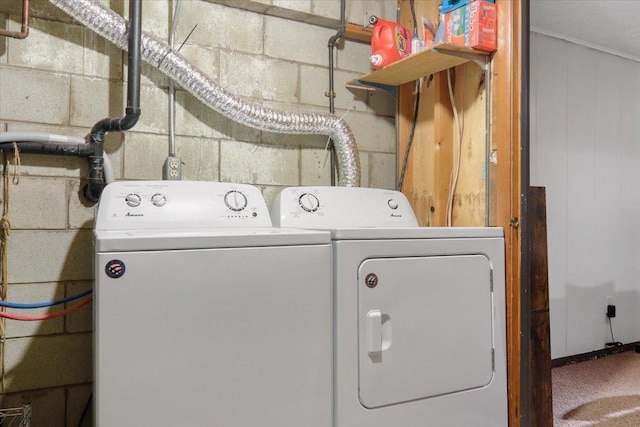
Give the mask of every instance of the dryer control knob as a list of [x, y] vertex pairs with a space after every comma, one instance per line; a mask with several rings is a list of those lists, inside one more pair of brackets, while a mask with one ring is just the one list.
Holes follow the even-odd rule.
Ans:
[[151, 200], [152, 204], [157, 207], [161, 207], [165, 205], [167, 200], [166, 201], [166, 196], [160, 193], [155, 193], [157, 194], [152, 195]]
[[125, 201], [128, 206], [133, 207], [139, 207], [142, 201], [141, 197], [137, 194], [133, 193], [126, 195]]
[[241, 211], [246, 208], [248, 202], [246, 196], [242, 192], [235, 190], [231, 190], [226, 193], [224, 197], [224, 201], [227, 207], [231, 210], [236, 212]]
[[318, 198], [314, 195], [309, 193], [305, 193], [300, 196], [298, 200], [299, 204], [302, 208], [304, 210], [308, 212], [314, 212], [318, 210], [320, 204]]
[[392, 209], [394, 210], [398, 208], [398, 206], [399, 206], [397, 201], [393, 199], [389, 199], [388, 202], [388, 206]]

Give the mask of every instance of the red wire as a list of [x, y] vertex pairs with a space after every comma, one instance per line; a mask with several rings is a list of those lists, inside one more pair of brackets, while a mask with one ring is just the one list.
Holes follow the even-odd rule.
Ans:
[[32, 316], [15, 314], [14, 313], [0, 312], [0, 317], [16, 320], [29, 321], [45, 320], [53, 318], [62, 316], [72, 312], [86, 305], [92, 301], [93, 297], [89, 295], [89, 297], [75, 305], [63, 310], [56, 312], [49, 313], [41, 315], [36, 315]]

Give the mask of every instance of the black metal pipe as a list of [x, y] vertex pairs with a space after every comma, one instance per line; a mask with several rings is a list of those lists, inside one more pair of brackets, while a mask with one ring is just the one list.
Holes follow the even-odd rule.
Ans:
[[[93, 155], [93, 147], [87, 143], [79, 144], [75, 143], [53, 142], [21, 141], [17, 141], [16, 143], [20, 152], [32, 154], [60, 155], [65, 156], [88, 157]], [[14, 148], [13, 142], [4, 142], [0, 144], [0, 152], [12, 152]]]
[[125, 110], [125, 116], [120, 118], [106, 118], [99, 121], [93, 126], [89, 138], [89, 142], [94, 151], [89, 157], [89, 168], [88, 183], [85, 187], [84, 194], [87, 199], [94, 202], [98, 201], [104, 187], [103, 157], [105, 134], [112, 131], [122, 131], [130, 129], [136, 124], [141, 114], [140, 103], [140, 90], [141, 56], [140, 46], [141, 34], [141, 22], [142, 0], [131, 0], [129, 6], [128, 62], [128, 73], [127, 106]]

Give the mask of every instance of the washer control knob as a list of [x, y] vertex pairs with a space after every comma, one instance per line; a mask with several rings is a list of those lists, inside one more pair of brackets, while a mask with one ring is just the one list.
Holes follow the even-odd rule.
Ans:
[[157, 207], [161, 207], [165, 205], [167, 200], [166, 201], [166, 196], [160, 193], [155, 193], [157, 194], [152, 195], [151, 200], [152, 204]]
[[139, 207], [142, 201], [141, 197], [137, 194], [133, 193], [126, 195], [125, 201], [128, 206], [133, 207]]
[[392, 209], [394, 210], [398, 208], [398, 206], [399, 206], [397, 201], [393, 199], [389, 199], [388, 202], [388, 206]]
[[314, 212], [318, 210], [320, 204], [318, 198], [314, 195], [310, 193], [305, 193], [300, 196], [298, 200], [299, 204], [305, 211], [310, 212]]
[[226, 193], [224, 197], [224, 201], [227, 207], [231, 210], [236, 212], [241, 211], [246, 208], [248, 202], [246, 196], [242, 192], [235, 190], [231, 190]]

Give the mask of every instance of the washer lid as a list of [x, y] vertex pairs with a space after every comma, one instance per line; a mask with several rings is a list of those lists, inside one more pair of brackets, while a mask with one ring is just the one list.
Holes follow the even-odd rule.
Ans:
[[358, 269], [359, 396], [361, 404], [367, 408], [375, 408], [455, 393], [487, 386], [493, 380], [494, 370], [492, 275], [490, 261], [484, 254], [403, 258], [366, 259]]
[[237, 229], [227, 228], [223, 229], [175, 230], [94, 230], [96, 252], [103, 252], [176, 250], [226, 248], [280, 246], [292, 246], [318, 244], [330, 244], [330, 232], [316, 231], [264, 228], [241, 228]]

